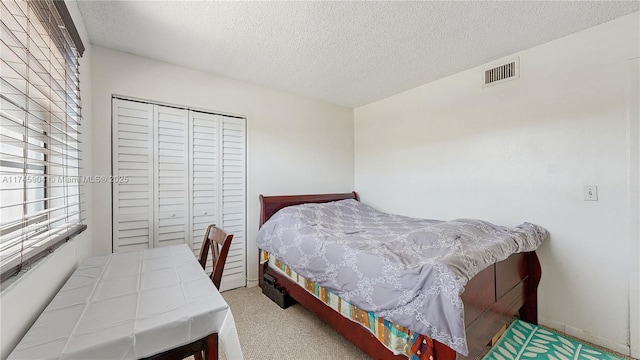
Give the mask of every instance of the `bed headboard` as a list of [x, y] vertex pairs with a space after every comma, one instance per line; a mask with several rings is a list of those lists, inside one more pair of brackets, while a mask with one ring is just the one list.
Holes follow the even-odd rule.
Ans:
[[330, 194], [296, 195], [276, 196], [263, 196], [262, 194], [259, 196], [261, 208], [260, 221], [259, 228], [274, 214], [279, 210], [285, 207], [307, 203], [323, 203], [347, 199], [354, 199], [359, 202], [359, 197], [355, 191], [350, 193]]

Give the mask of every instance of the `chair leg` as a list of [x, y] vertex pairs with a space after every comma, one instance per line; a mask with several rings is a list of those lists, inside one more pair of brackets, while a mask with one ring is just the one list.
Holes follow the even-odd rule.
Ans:
[[194, 354], [194, 359], [197, 360], [203, 360], [202, 351], [198, 351], [198, 352]]
[[206, 338], [206, 345], [204, 351], [204, 356], [205, 360], [218, 360], [218, 335], [219, 334], [215, 333], [210, 335]]

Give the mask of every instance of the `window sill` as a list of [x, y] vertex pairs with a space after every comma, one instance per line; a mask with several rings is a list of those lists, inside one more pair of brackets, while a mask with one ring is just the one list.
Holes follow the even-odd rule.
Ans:
[[61, 252], [70, 251], [74, 249], [69, 249], [70, 246], [76, 248], [74, 254], [75, 260], [74, 269], [77, 265], [77, 251], [76, 240], [80, 234], [80, 232], [67, 241], [63, 242], [54, 249], [54, 251], [35, 261], [27, 268], [22, 270], [16, 274], [9, 277], [0, 283], [0, 298], [6, 294], [11, 292], [14, 288], [19, 286], [21, 282], [29, 277], [33, 273], [37, 272], [39, 268], [46, 266], [47, 262], [57, 255]]

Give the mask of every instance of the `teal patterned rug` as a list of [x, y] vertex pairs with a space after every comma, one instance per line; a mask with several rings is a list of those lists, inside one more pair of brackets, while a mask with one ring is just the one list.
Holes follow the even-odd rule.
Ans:
[[519, 320], [515, 320], [482, 360], [507, 360], [530, 359], [561, 360], [622, 360], [621, 358], [614, 356], [573, 340], [531, 324]]

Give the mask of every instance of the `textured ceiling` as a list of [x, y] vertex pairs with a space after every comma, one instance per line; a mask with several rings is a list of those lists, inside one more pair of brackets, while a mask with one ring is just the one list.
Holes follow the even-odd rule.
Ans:
[[93, 44], [189, 67], [277, 89], [352, 107], [363, 105], [549, 41], [596, 25], [640, 9], [640, 2], [579, 1], [453, 2], [253, 2], [179, 1], [79, 1], [78, 4]]

